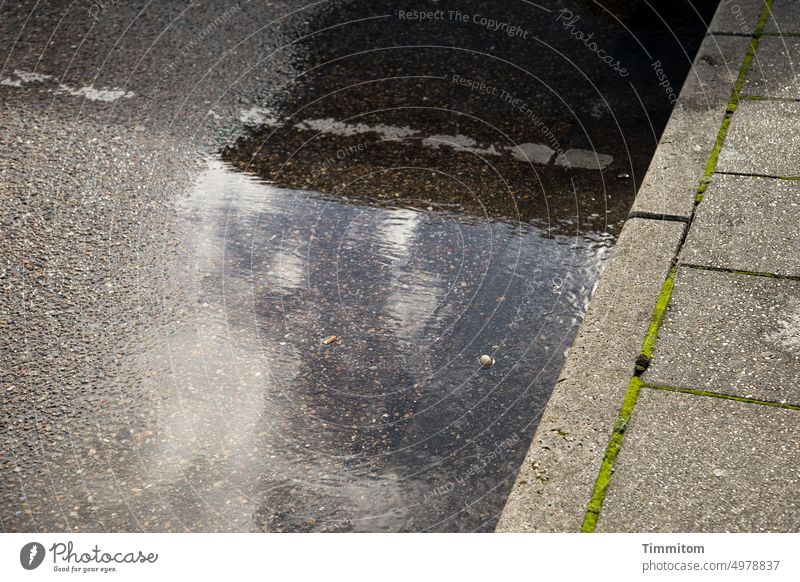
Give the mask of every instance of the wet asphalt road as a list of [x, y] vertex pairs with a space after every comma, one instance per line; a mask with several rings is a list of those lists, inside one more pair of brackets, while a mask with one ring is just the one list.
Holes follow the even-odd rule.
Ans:
[[[3, 67], [0, 76], [0, 287], [0, 526], [6, 531], [491, 531], [607, 256], [672, 107], [669, 90], [678, 92], [715, 2], [668, 3], [656, 17], [645, 2], [486, 3], [482, 2], [157, 3], [99, 1], [45, 6], [24, 2], [0, 6]], [[496, 358], [490, 369], [477, 364], [481, 353]]]

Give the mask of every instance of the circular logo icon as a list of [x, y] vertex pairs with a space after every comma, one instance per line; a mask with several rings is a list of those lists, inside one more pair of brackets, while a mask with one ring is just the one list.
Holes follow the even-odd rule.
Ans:
[[23, 546], [20, 553], [20, 562], [23, 568], [30, 570], [36, 569], [43, 561], [45, 557], [45, 549], [43, 545], [37, 542], [30, 542]]

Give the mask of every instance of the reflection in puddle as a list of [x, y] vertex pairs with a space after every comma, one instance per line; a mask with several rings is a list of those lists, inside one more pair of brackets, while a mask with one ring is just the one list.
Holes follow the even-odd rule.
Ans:
[[[273, 187], [212, 160], [190, 196], [181, 203], [194, 307], [184, 318], [167, 325], [159, 343], [144, 357], [174, 396], [161, 405], [159, 421], [167, 443], [181, 443], [181, 449], [151, 447], [147, 466], [170, 468], [156, 480], [171, 482], [170, 504], [183, 523], [214, 527], [224, 513], [226, 529], [301, 530], [483, 530], [492, 527], [564, 357], [611, 242], [609, 236], [571, 237], [550, 234], [534, 226], [454, 214], [418, 203], [419, 209], [370, 206], [317, 193]], [[498, 363], [486, 370], [477, 363], [481, 354], [492, 354]], [[339, 339], [327, 345], [322, 341], [333, 334]], [[186, 465], [198, 466], [197, 478]]]

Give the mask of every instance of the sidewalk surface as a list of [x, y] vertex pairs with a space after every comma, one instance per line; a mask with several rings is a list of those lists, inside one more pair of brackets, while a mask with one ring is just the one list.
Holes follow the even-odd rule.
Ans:
[[800, 159], [800, 0], [722, 0], [639, 192], [637, 199], [538, 429], [499, 524], [498, 531], [740, 531], [800, 531]]

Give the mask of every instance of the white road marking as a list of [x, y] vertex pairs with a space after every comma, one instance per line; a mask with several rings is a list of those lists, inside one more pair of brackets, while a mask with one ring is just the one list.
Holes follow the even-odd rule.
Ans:
[[[82, 97], [94, 101], [112, 102], [122, 98], [130, 98], [134, 96], [134, 92], [111, 87], [96, 88], [92, 85], [76, 88], [70, 86], [65, 84], [61, 84], [54, 90], [58, 93], [66, 93], [73, 96]], [[17, 69], [12, 74], [17, 78], [8, 77], [0, 81], [0, 85], [19, 88], [30, 83], [35, 83], [54, 82], [55, 78], [51, 75], [25, 71]], [[53, 89], [48, 89], [48, 91], [53, 91]]]
[[128, 99], [133, 97], [134, 93], [130, 91], [127, 92], [121, 89], [115, 88], [102, 88], [98, 89], [90, 85], [76, 89], [63, 84], [58, 87], [57, 92], [61, 93], [65, 92], [73, 96], [82, 97], [94, 101], [112, 102], [122, 98]]
[[[423, 138], [420, 142], [415, 141], [403, 143], [420, 143], [424, 146], [432, 148], [449, 147], [457, 151], [467, 152], [483, 156], [498, 156], [510, 154], [513, 158], [522, 162], [546, 165], [550, 163], [556, 151], [546, 145], [534, 143], [523, 143], [515, 146], [483, 145], [468, 136], [461, 134], [452, 135], [434, 134]], [[347, 137], [371, 133], [388, 140], [402, 140], [409, 137], [421, 137], [421, 131], [410, 128], [382, 124], [370, 125], [363, 123], [349, 123], [338, 121], [332, 118], [308, 119], [297, 122], [292, 126], [297, 129]], [[601, 170], [610, 165], [614, 160], [613, 156], [582, 149], [570, 149], [555, 158], [556, 165], [574, 168]], [[280, 125], [274, 111], [267, 109], [255, 107], [240, 112], [239, 120], [249, 125], [264, 125], [275, 127]]]

